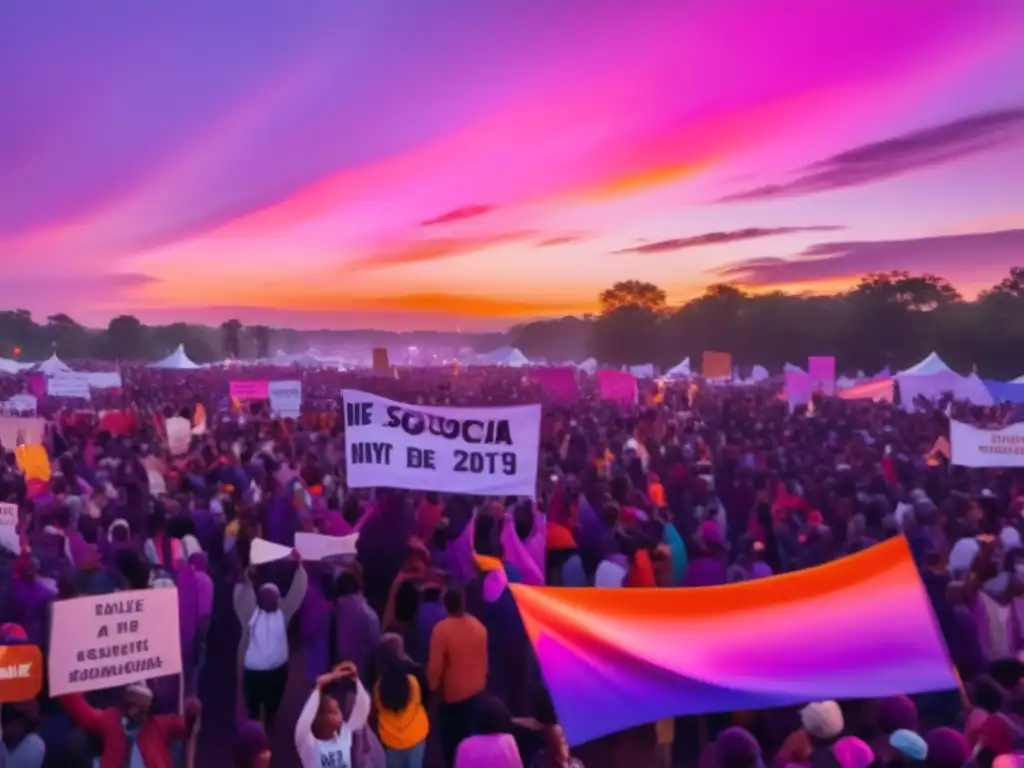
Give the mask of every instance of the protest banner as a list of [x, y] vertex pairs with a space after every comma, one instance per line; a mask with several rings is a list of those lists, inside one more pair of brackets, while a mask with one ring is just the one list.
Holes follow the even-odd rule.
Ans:
[[258, 400], [263, 400], [268, 398], [269, 383], [267, 380], [239, 380], [229, 382], [229, 392], [230, 398], [237, 401]]
[[152, 678], [178, 674], [182, 671], [177, 588], [136, 590], [61, 600], [53, 603], [48, 669], [49, 695], [54, 696], [116, 687]]
[[91, 372], [80, 374], [86, 377], [90, 387], [94, 389], [122, 389], [122, 378], [120, 373], [115, 371], [111, 372]]
[[810, 701], [875, 698], [955, 689], [957, 685], [947, 650], [906, 540], [901, 536], [828, 564], [783, 575], [728, 585], [685, 590], [685, 600], [675, 589], [544, 588], [512, 583], [510, 588], [570, 746], [664, 718], [785, 706]]
[[950, 460], [953, 465], [975, 468], [1005, 468], [1024, 467], [1024, 423], [1019, 422], [1001, 429], [991, 430], [979, 428], [954, 420], [950, 420]]
[[387, 348], [374, 348], [372, 352], [372, 366], [374, 373], [381, 375], [391, 375], [391, 367], [389, 359], [389, 354]]
[[43, 684], [43, 662], [40, 647], [33, 645], [0, 646], [0, 703], [31, 701], [41, 692]]
[[20, 555], [22, 549], [18, 530], [19, 508], [17, 504], [5, 502], [0, 502], [0, 547], [13, 554]]
[[62, 373], [49, 377], [46, 381], [46, 392], [49, 396], [67, 398], [91, 399], [90, 381], [89, 374], [81, 373]]
[[704, 351], [702, 357], [701, 373], [704, 378], [711, 379], [732, 379], [732, 358], [730, 353], [711, 351]]
[[638, 384], [637, 379], [632, 373], [607, 370], [599, 370], [596, 375], [598, 390], [602, 399], [625, 406], [636, 405], [638, 398]]
[[357, 390], [343, 390], [348, 487], [353, 488], [381, 487], [424, 490], [490, 496], [535, 496], [541, 413], [541, 405], [471, 408], [409, 405]]
[[829, 356], [808, 357], [808, 365], [807, 374], [810, 378], [811, 392], [820, 392], [828, 396], [834, 396], [836, 388], [836, 362], [835, 357]]
[[287, 380], [283, 381], [269, 381], [268, 386], [268, 397], [272, 412], [278, 417], [287, 418], [297, 418], [301, 415], [302, 393], [302, 383], [298, 380]]
[[344, 536], [333, 536], [303, 532], [295, 532], [295, 548], [304, 561], [317, 561], [332, 557], [346, 557], [356, 555], [356, 547], [359, 534], [356, 533]]

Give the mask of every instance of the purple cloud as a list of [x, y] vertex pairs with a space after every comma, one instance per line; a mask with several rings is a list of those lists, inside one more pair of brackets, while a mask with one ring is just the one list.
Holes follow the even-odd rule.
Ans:
[[581, 234], [566, 234], [564, 235], [553, 236], [542, 240], [536, 244], [540, 247], [550, 247], [578, 242], [586, 238]]
[[834, 225], [820, 225], [818, 226], [761, 228], [754, 227], [731, 231], [705, 233], [700, 235], [650, 242], [614, 252], [618, 254], [649, 254], [670, 252], [699, 247], [725, 244], [774, 236], [812, 232], [825, 232], [841, 230], [845, 227]]
[[421, 223], [421, 227], [428, 227], [449, 224], [485, 215], [495, 210], [496, 206], [486, 205], [470, 205], [449, 211], [438, 216], [427, 220]]
[[927, 272], [943, 276], [959, 286], [978, 286], [992, 284], [1005, 275], [1010, 267], [1020, 264], [1024, 255], [1024, 228], [1005, 231], [899, 240], [824, 243], [811, 246], [793, 259], [765, 258], [747, 260], [715, 270], [716, 277], [751, 287], [821, 283], [848, 278], [853, 279], [867, 273], [900, 270], [916, 273]]
[[981, 153], [1006, 144], [1024, 135], [1024, 107], [979, 114], [855, 148], [807, 166], [799, 171], [795, 179], [781, 183], [765, 185], [725, 197], [720, 202], [744, 202], [802, 195], [863, 185]]

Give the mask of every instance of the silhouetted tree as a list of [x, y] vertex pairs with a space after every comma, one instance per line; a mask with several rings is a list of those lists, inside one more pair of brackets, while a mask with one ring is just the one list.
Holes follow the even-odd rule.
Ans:
[[255, 346], [255, 358], [264, 359], [270, 357], [271, 337], [271, 329], [263, 325], [258, 325], [250, 328]]
[[150, 349], [147, 329], [138, 318], [130, 315], [122, 315], [111, 319], [100, 345], [105, 349], [105, 356], [113, 359], [130, 360], [142, 360], [148, 358]]
[[223, 336], [223, 348], [225, 357], [238, 358], [241, 356], [241, 341], [242, 323], [236, 319], [231, 319], [222, 323], [221, 328]]

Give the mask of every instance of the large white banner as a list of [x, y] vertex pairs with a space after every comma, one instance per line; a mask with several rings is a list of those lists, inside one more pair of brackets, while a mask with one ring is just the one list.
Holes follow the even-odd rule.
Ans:
[[91, 399], [90, 380], [89, 374], [73, 372], [57, 374], [47, 379], [47, 394], [54, 397], [85, 399]]
[[52, 624], [47, 676], [50, 696], [116, 687], [145, 680], [179, 673], [182, 669], [179, 627], [178, 594], [176, 589], [146, 589], [55, 601], [52, 607]]
[[1024, 423], [1019, 423], [997, 430], [982, 429], [951, 419], [950, 426], [950, 436], [951, 464], [973, 468], [1001, 468], [1024, 467]]
[[378, 487], [460, 493], [488, 496], [535, 496], [541, 414], [541, 405], [469, 408], [409, 405], [355, 390], [343, 390], [347, 468], [347, 485], [354, 488]]
[[283, 418], [297, 418], [301, 415], [302, 395], [302, 383], [298, 380], [286, 380], [282, 381], [268, 381], [268, 398], [273, 414]]

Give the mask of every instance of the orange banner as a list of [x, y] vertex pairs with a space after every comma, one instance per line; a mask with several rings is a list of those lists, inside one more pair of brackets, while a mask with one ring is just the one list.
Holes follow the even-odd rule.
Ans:
[[730, 353], [710, 351], [704, 351], [702, 358], [702, 376], [710, 379], [731, 378], [733, 365]]

